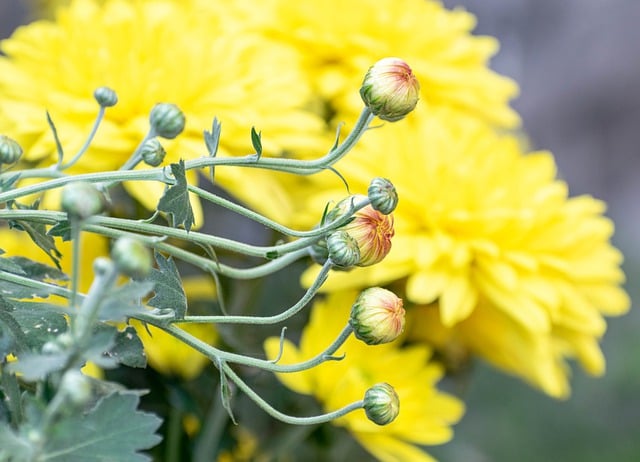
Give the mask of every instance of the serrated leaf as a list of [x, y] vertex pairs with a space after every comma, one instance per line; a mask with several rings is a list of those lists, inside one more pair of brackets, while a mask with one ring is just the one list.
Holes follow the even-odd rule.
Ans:
[[37, 223], [25, 220], [11, 220], [9, 225], [13, 228], [17, 228], [27, 232], [33, 242], [45, 252], [53, 262], [57, 268], [61, 268], [60, 266], [59, 259], [62, 255], [55, 246], [55, 242], [52, 236], [47, 235], [46, 226], [42, 223]]
[[101, 302], [99, 314], [99, 319], [105, 321], [114, 321], [119, 322], [124, 321], [133, 314], [144, 310], [140, 300], [153, 290], [155, 284], [151, 281], [144, 281], [142, 282], [134, 281], [118, 287], [107, 295]]
[[257, 132], [254, 127], [252, 127], [251, 132], [251, 139], [252, 145], [255, 151], [258, 158], [258, 159], [261, 157], [263, 148], [262, 146], [261, 137], [261, 132]]
[[117, 333], [115, 339], [115, 344], [107, 354], [119, 363], [130, 367], [143, 368], [147, 366], [147, 361], [143, 345], [135, 329], [128, 325], [124, 330]]
[[14, 310], [11, 314], [28, 340], [28, 347], [32, 350], [39, 351], [46, 342], [66, 331], [68, 327], [66, 317], [60, 312], [60, 308], [53, 304], [34, 302], [27, 302], [13, 301]]
[[25, 275], [32, 279], [44, 282], [51, 281], [57, 281], [61, 282], [68, 281], [68, 276], [59, 269], [24, 257], [16, 256], [9, 259], [20, 267]]
[[57, 165], [61, 165], [64, 155], [62, 146], [58, 136], [57, 130], [53, 121], [48, 111], [47, 110], [46, 115], [47, 121], [49, 126], [52, 131], [54, 138], [57, 152], [58, 156]]
[[186, 179], [184, 161], [180, 160], [178, 164], [171, 164], [170, 167], [176, 183], [167, 189], [158, 204], [158, 210], [169, 214], [171, 218], [172, 226], [176, 227], [181, 225], [189, 232], [194, 223], [194, 217], [191, 205], [189, 200], [188, 185]]
[[92, 333], [91, 342], [87, 349], [82, 352], [82, 357], [85, 361], [92, 362], [102, 368], [108, 369], [116, 367], [117, 361], [108, 354], [116, 344], [116, 336], [118, 332], [117, 327], [103, 323], [99, 323], [95, 327]]
[[47, 235], [55, 237], [61, 237], [63, 241], [67, 241], [71, 240], [71, 223], [67, 220], [62, 220], [48, 230]]
[[17, 374], [21, 374], [22, 379], [29, 382], [42, 381], [49, 375], [54, 372], [60, 371], [64, 369], [69, 359], [69, 353], [65, 352], [48, 354], [26, 353], [21, 354], [16, 361], [7, 365], [7, 369], [11, 372]]
[[114, 393], [100, 400], [92, 410], [85, 414], [74, 414], [56, 423], [50, 437], [44, 445], [41, 459], [50, 462], [64, 462], [109, 461], [143, 462], [151, 460], [148, 456], [139, 453], [139, 451], [151, 448], [160, 442], [161, 438], [156, 432], [162, 421], [155, 415], [138, 411], [139, 395], [132, 393]]
[[0, 258], [0, 271], [3, 271], [11, 273], [20, 275], [24, 275], [25, 273], [19, 265], [9, 258]]
[[155, 258], [158, 268], [153, 268], [148, 280], [155, 283], [153, 299], [149, 300], [148, 305], [155, 308], [164, 309], [172, 309], [175, 313], [176, 319], [182, 319], [186, 314], [188, 305], [187, 300], [177, 267], [171, 257], [166, 258], [157, 252]]
[[8, 311], [4, 309], [0, 309], [0, 358], [5, 358], [8, 354], [21, 352], [29, 350], [29, 340], [23, 332], [19, 324]]

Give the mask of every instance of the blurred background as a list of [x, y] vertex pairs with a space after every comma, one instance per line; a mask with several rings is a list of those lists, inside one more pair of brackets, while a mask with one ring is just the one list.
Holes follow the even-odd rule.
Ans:
[[[629, 0], [443, 0], [448, 8], [466, 8], [478, 17], [477, 33], [497, 37], [503, 46], [491, 64], [494, 69], [515, 79], [521, 87], [521, 95], [513, 104], [521, 115], [533, 149], [549, 149], [555, 154], [561, 176], [568, 182], [572, 195], [590, 194], [609, 203], [608, 214], [617, 224], [614, 242], [626, 256], [627, 288], [633, 300], [640, 300], [640, 246], [635, 239], [640, 225], [640, 184], [636, 179], [640, 166], [640, 30], [636, 25], [640, 14], [640, 1]], [[429, 452], [442, 461], [488, 462], [581, 461], [634, 462], [640, 460], [640, 341], [640, 313], [634, 308], [627, 316], [609, 319], [609, 329], [603, 341], [608, 364], [607, 374], [601, 379], [588, 378], [576, 368], [572, 398], [563, 402], [555, 401], [521, 383], [480, 364], [475, 368], [466, 399], [469, 410], [457, 428], [454, 440], [447, 445], [429, 448]], [[0, 0], [0, 38], [8, 37], [17, 25], [26, 20], [27, 6], [23, 0]]]

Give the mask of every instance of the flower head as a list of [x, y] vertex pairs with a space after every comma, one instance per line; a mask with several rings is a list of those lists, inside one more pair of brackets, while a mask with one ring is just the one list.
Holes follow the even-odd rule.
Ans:
[[[422, 114], [405, 123], [372, 132], [362, 142], [362, 150], [339, 163], [340, 172], [349, 179], [352, 188], [366, 188], [366, 179], [383, 173], [393, 179], [402, 199], [394, 213], [397, 236], [390, 254], [378, 265], [347, 274], [333, 273], [323, 287], [326, 291], [398, 282], [407, 305], [435, 305], [440, 326], [453, 330], [448, 338], [459, 345], [453, 350], [465, 350], [529, 381], [555, 397], [568, 395], [567, 358], [575, 358], [591, 374], [600, 375], [604, 370], [604, 361], [598, 343], [606, 328], [605, 316], [625, 314], [629, 306], [628, 296], [620, 286], [625, 279], [620, 267], [622, 255], [609, 243], [614, 224], [603, 215], [604, 204], [590, 197], [568, 197], [567, 184], [557, 179], [553, 156], [547, 152], [524, 153], [517, 138], [499, 134], [483, 123], [463, 121], [453, 113], [433, 115]], [[308, 207], [319, 207], [342, 189], [337, 181], [332, 190], [326, 182], [314, 186], [317, 196]], [[428, 340], [437, 324], [418, 317], [410, 334]], [[418, 336], [416, 324], [425, 332]]]
[[388, 57], [378, 61], [367, 72], [360, 90], [360, 94], [366, 106], [382, 120], [393, 122], [400, 120], [413, 110], [418, 102], [420, 86], [417, 79], [408, 64], [399, 58]]
[[405, 313], [402, 300], [391, 291], [378, 287], [363, 290], [353, 305], [349, 321], [357, 338], [370, 345], [392, 342], [403, 332], [405, 323]]
[[381, 213], [387, 215], [393, 212], [397, 206], [399, 198], [396, 190], [393, 184], [386, 178], [376, 177], [370, 183], [367, 191], [369, 199], [373, 208]]
[[150, 125], [156, 135], [168, 139], [172, 139], [178, 136], [185, 129], [185, 115], [175, 104], [167, 103], [157, 103], [151, 111], [149, 119]]
[[[437, 390], [436, 384], [444, 372], [440, 366], [430, 361], [431, 351], [425, 345], [400, 347], [394, 343], [371, 346], [350, 337], [341, 349], [346, 355], [343, 360], [327, 362], [303, 372], [290, 374], [279, 374], [278, 378], [288, 387], [297, 392], [315, 396], [326, 411], [332, 411], [352, 402], [361, 400], [366, 391], [370, 389], [368, 403], [369, 411], [373, 411], [377, 418], [384, 414], [388, 421], [395, 413], [395, 400], [390, 392], [380, 388], [380, 384], [386, 382], [392, 384], [403, 409], [392, 422], [384, 426], [377, 425], [368, 419], [365, 412], [353, 412], [332, 422], [348, 429], [359, 443], [380, 460], [407, 460], [424, 462], [433, 460], [418, 445], [442, 444], [452, 437], [450, 426], [460, 418], [464, 409], [463, 404], [455, 398]], [[332, 342], [342, 329], [349, 316], [349, 308], [357, 294], [351, 291], [332, 293], [325, 299], [314, 304], [310, 321], [303, 331], [299, 347], [285, 340], [281, 364], [295, 363], [312, 357]], [[277, 357], [280, 347], [280, 338], [271, 338], [264, 344], [269, 358]]]
[[[355, 212], [353, 220], [341, 227], [339, 231], [345, 233], [353, 239], [357, 245], [360, 256], [357, 266], [370, 266], [382, 261], [391, 249], [391, 239], [394, 235], [393, 220], [392, 215], [385, 215], [369, 205]], [[347, 212], [354, 201], [367, 198], [361, 195], [346, 197], [327, 213], [328, 222], [333, 220]]]

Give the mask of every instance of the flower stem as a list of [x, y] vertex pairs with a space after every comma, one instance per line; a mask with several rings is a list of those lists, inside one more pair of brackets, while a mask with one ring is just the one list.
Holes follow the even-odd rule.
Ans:
[[363, 408], [364, 404], [363, 400], [356, 401], [335, 411], [320, 415], [308, 417], [298, 417], [285, 414], [275, 409], [260, 396], [239, 377], [227, 363], [222, 364], [223, 371], [239, 388], [263, 410], [273, 417], [287, 424], [306, 425], [311, 425], [329, 422], [332, 420], [339, 418], [355, 410]]

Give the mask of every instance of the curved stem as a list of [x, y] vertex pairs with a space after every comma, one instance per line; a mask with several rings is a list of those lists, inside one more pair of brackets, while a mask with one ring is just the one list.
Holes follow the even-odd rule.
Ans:
[[93, 126], [87, 139], [83, 145], [70, 161], [57, 167], [58, 170], [64, 170], [69, 168], [73, 166], [81, 157], [85, 153], [89, 147], [94, 138], [100, 124], [104, 118], [105, 110], [105, 106], [100, 106], [99, 111]]
[[188, 187], [189, 191], [210, 202], [223, 207], [236, 213], [252, 220], [282, 234], [294, 237], [318, 237], [323, 235], [330, 231], [343, 225], [348, 222], [354, 212], [367, 206], [370, 202], [368, 199], [358, 204], [353, 204], [345, 214], [332, 222], [308, 231], [298, 231], [284, 226], [232, 201], [223, 198], [198, 187], [190, 184]]
[[309, 425], [325, 423], [343, 416], [355, 410], [363, 408], [364, 404], [363, 400], [356, 401], [342, 408], [332, 412], [316, 416], [306, 417], [300, 417], [290, 416], [275, 409], [260, 396], [239, 377], [228, 364], [224, 363], [222, 366], [224, 373], [251, 399], [263, 410], [273, 417], [285, 423], [301, 425]]
[[323, 266], [315, 281], [307, 290], [298, 302], [283, 312], [276, 315], [263, 317], [245, 316], [185, 316], [180, 322], [200, 323], [235, 324], [268, 325], [281, 322], [295, 315], [307, 305], [315, 295], [321, 286], [326, 280], [328, 273], [333, 265], [329, 259]]

